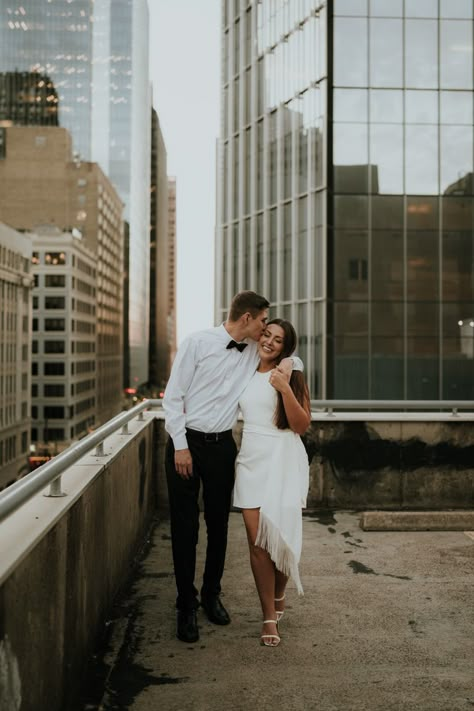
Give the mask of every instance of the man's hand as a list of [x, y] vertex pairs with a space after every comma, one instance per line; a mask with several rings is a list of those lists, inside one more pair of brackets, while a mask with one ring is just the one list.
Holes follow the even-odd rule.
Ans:
[[189, 449], [182, 449], [178, 450], [175, 450], [174, 458], [176, 471], [182, 478], [187, 479], [192, 476], [192, 458], [191, 453]]

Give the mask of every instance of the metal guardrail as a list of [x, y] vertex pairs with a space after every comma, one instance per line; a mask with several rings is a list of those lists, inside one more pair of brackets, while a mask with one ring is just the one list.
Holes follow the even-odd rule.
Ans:
[[161, 406], [162, 399], [149, 399], [141, 402], [129, 410], [121, 413], [78, 442], [72, 445], [63, 452], [0, 492], [0, 522], [49, 485], [50, 489], [48, 496], [55, 497], [61, 497], [65, 495], [61, 488], [61, 476], [65, 470], [74, 464], [93, 449], [96, 448], [95, 457], [104, 456], [104, 440], [109, 436], [115, 433], [121, 428], [120, 434], [127, 435], [129, 422], [138, 416], [138, 420], [143, 420], [143, 411], [155, 407]]
[[356, 400], [310, 400], [311, 410], [326, 410], [328, 416], [332, 416], [335, 410], [358, 410], [363, 412], [370, 410], [381, 410], [402, 412], [407, 410], [416, 411], [421, 411], [425, 410], [434, 411], [450, 410], [453, 417], [458, 416], [458, 410], [470, 410], [474, 411], [474, 401], [462, 400]]
[[[121, 434], [128, 435], [128, 423], [136, 417], [143, 420], [143, 411], [152, 408], [161, 407], [162, 399], [149, 399], [141, 402], [129, 410], [121, 413], [111, 420], [40, 467], [0, 492], [0, 522], [49, 485], [50, 489], [48, 496], [55, 497], [65, 496], [61, 488], [61, 476], [65, 470], [74, 464], [82, 457], [96, 447], [95, 457], [104, 456], [103, 445], [105, 438], [121, 429]], [[334, 416], [334, 410], [383, 410], [403, 412], [405, 410], [450, 410], [453, 417], [458, 416], [458, 410], [474, 410], [474, 401], [394, 400], [311, 400], [311, 411], [326, 410], [327, 417]]]

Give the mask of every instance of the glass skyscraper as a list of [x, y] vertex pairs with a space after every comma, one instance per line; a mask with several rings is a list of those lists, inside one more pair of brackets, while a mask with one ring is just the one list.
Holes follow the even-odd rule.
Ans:
[[216, 239], [216, 319], [223, 319], [233, 292], [249, 287], [265, 294], [272, 302], [271, 314], [291, 318], [297, 329], [312, 397], [349, 398], [464, 399], [474, 397], [473, 143], [474, 106], [473, 79], [473, 4], [471, 0], [261, 0], [230, 0], [222, 3], [222, 116], [218, 160], [218, 209]]
[[37, 72], [48, 77], [57, 93], [59, 125], [70, 130], [78, 159], [98, 162], [117, 189], [124, 203], [124, 216], [130, 226], [129, 320], [130, 352], [130, 380], [135, 383], [146, 382], [148, 375], [149, 246], [149, 216], [150, 128], [151, 99], [148, 74], [148, 0], [20, 0], [0, 0], [0, 72]]

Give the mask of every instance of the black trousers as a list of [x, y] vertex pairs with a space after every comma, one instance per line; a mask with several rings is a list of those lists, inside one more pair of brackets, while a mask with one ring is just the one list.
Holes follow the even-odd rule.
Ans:
[[201, 590], [201, 597], [211, 597], [219, 594], [221, 590], [221, 579], [223, 575], [227, 543], [228, 522], [234, 478], [234, 470], [237, 447], [231, 434], [217, 441], [206, 440], [202, 434], [187, 430], [188, 445], [193, 459], [193, 475], [187, 479], [182, 478], [176, 471], [174, 461], [174, 446], [170, 437], [166, 448], [165, 463], [169, 500], [173, 558], [177, 590], [176, 607], [180, 610], [196, 609], [199, 604], [197, 598], [198, 592], [194, 584], [199, 524], [199, 507], [198, 500], [201, 481], [203, 486], [204, 515], [207, 531], [207, 544], [206, 559]]

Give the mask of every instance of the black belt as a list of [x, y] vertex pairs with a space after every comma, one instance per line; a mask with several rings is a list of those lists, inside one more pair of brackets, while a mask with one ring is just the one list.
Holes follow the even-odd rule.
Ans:
[[210, 433], [206, 433], [189, 428], [186, 428], [186, 434], [192, 438], [199, 440], [203, 442], [210, 443], [218, 442], [232, 437], [232, 429], [221, 432]]

